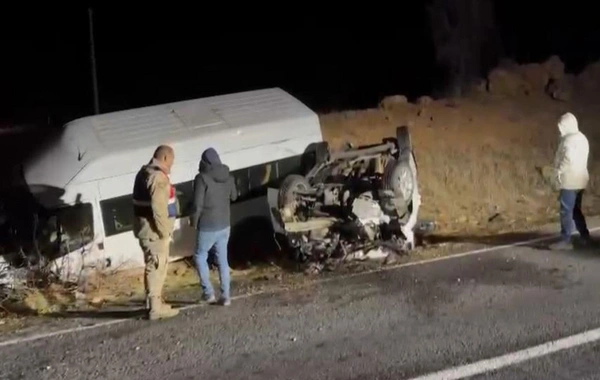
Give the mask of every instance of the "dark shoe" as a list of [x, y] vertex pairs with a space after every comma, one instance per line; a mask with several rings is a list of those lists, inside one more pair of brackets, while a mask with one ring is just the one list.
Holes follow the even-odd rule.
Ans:
[[573, 250], [574, 248], [572, 243], [570, 242], [561, 241], [556, 243], [552, 244], [548, 247], [550, 250], [557, 251], [566, 251]]
[[597, 242], [590, 236], [586, 236], [584, 237], [580, 237], [581, 242], [586, 246], [593, 246], [597, 245]]

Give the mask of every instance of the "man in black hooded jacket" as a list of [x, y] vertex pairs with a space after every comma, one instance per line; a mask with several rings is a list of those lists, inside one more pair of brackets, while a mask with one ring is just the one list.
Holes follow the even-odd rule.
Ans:
[[203, 293], [203, 299], [210, 303], [217, 303], [213, 288], [209, 278], [208, 253], [215, 246], [220, 279], [221, 293], [219, 303], [226, 306], [230, 304], [230, 280], [227, 248], [230, 234], [230, 202], [235, 201], [237, 197], [237, 191], [234, 180], [227, 165], [222, 164], [219, 155], [212, 147], [204, 151], [199, 166], [199, 173], [195, 176], [194, 187], [194, 203], [191, 216], [191, 224], [197, 228], [197, 245], [194, 258]]

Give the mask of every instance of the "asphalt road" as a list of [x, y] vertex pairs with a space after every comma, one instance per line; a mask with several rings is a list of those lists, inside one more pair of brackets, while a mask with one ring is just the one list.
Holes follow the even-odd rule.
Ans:
[[[0, 347], [0, 379], [370, 379], [407, 379], [509, 353], [600, 327], [600, 252], [586, 251], [563, 253], [534, 248], [519, 247], [336, 280], [297, 291], [261, 295], [237, 300], [229, 307], [204, 307], [188, 310], [176, 318], [154, 323], [136, 320], [70, 334]], [[480, 379], [600, 379], [600, 341], [537, 358], [474, 377]]]

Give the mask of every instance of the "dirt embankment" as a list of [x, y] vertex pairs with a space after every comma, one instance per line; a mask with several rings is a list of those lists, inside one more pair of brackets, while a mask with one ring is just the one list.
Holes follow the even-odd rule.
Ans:
[[383, 99], [379, 108], [341, 112], [321, 115], [323, 134], [333, 147], [338, 147], [347, 141], [357, 144], [376, 142], [386, 136], [393, 136], [396, 125], [406, 125], [410, 127], [419, 167], [419, 178], [423, 201], [421, 217], [436, 220], [443, 233], [483, 232], [487, 233], [504, 230], [518, 230], [532, 225], [554, 221], [558, 218], [557, 195], [544, 182], [536, 167], [552, 164], [559, 137], [556, 125], [559, 116], [566, 111], [573, 112], [579, 120], [580, 128], [588, 137], [591, 147], [589, 167], [592, 178], [584, 204], [587, 213], [600, 214], [600, 160], [596, 159], [600, 146], [600, 129], [595, 125], [600, 115], [600, 108], [594, 106], [600, 87], [600, 62], [592, 64], [579, 74], [565, 73], [564, 65], [558, 57], [552, 57], [545, 62], [519, 65], [508, 61], [491, 71], [487, 79], [474, 86], [467, 96], [457, 99], [432, 99], [424, 96], [412, 104], [404, 96], [396, 95]]

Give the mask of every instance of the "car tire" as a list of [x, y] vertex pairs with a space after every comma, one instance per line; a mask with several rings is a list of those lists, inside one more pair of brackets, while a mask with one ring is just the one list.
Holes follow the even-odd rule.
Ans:
[[288, 207], [295, 201], [295, 192], [299, 190], [310, 190], [310, 185], [308, 181], [304, 176], [293, 174], [286, 177], [281, 184], [279, 191], [278, 198], [278, 207], [281, 209]]
[[392, 191], [394, 198], [398, 201], [402, 201], [407, 208], [412, 200], [413, 193], [415, 190], [415, 175], [409, 163], [409, 159], [405, 160], [400, 160], [390, 159], [385, 168], [382, 180], [382, 189], [385, 191]]
[[407, 126], [401, 126], [396, 129], [396, 140], [398, 148], [398, 161], [404, 161], [408, 162], [412, 153], [412, 146], [411, 137]]

